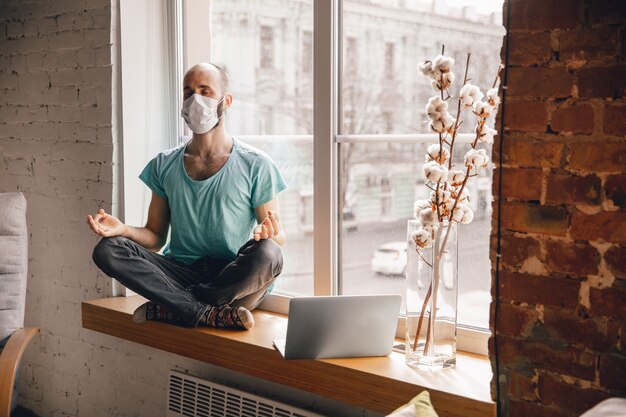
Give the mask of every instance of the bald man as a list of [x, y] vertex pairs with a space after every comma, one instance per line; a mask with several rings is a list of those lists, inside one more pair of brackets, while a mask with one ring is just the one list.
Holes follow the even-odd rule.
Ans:
[[[255, 323], [251, 311], [261, 302], [282, 270], [282, 246], [285, 240], [285, 233], [279, 220], [277, 195], [286, 188], [283, 178], [273, 162], [267, 154], [232, 137], [225, 129], [226, 111], [233, 103], [227, 72], [215, 64], [202, 63], [192, 67], [184, 76], [182, 116], [193, 133], [192, 138], [184, 145], [162, 152], [149, 162], [138, 177], [153, 191], [145, 227], [131, 227], [101, 209], [94, 215], [86, 216], [91, 229], [102, 238], [93, 251], [93, 260], [101, 270], [127, 287], [150, 300], [135, 311], [133, 321], [161, 320], [188, 327], [203, 326], [251, 329]], [[165, 243], [171, 226], [170, 242]]]

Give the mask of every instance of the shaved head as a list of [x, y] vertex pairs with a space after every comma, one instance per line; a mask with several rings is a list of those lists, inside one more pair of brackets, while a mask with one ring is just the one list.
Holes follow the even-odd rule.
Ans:
[[219, 87], [221, 91], [221, 95], [224, 95], [229, 92], [229, 79], [228, 75], [224, 69], [216, 64], [210, 63], [200, 63], [193, 66], [185, 73], [184, 80], [184, 85], [188, 84], [189, 77], [193, 76], [200, 73], [208, 75], [212, 78], [216, 80]]

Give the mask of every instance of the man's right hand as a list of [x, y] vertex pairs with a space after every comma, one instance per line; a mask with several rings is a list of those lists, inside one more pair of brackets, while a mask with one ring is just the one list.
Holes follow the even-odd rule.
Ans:
[[92, 230], [97, 234], [104, 237], [109, 237], [120, 236], [127, 232], [127, 227], [125, 224], [115, 217], [106, 213], [102, 208], [94, 216], [88, 215], [87, 222]]

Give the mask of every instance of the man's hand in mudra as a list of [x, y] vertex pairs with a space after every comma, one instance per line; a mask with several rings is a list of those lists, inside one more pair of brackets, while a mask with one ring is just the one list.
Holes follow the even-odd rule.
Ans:
[[267, 217], [260, 224], [255, 227], [253, 234], [253, 239], [256, 241], [267, 239], [271, 239], [279, 235], [282, 231], [282, 227], [279, 222], [278, 213], [270, 210]]
[[104, 237], [122, 236], [127, 231], [127, 226], [117, 218], [107, 213], [101, 208], [95, 216], [87, 215], [87, 222], [92, 230], [97, 234]]

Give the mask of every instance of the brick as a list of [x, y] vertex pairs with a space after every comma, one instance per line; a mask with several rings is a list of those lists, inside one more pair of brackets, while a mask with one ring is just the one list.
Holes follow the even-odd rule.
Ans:
[[528, 416], [537, 417], [573, 417], [570, 413], [565, 412], [554, 407], [549, 407], [537, 402], [517, 401], [511, 399], [509, 406], [509, 414], [505, 414], [511, 417], [530, 417]]
[[518, 130], [528, 132], [545, 132], [547, 127], [548, 115], [545, 104], [540, 102], [507, 102], [506, 106], [505, 121], [505, 129]]
[[530, 232], [561, 236], [565, 235], [567, 228], [569, 213], [564, 207], [556, 206], [548, 206], [529, 204], [502, 202], [501, 223], [503, 228], [520, 232]]
[[576, 204], [580, 203], [589, 204], [599, 204], [600, 200], [601, 179], [593, 175], [581, 176], [556, 173], [550, 173], [547, 178], [546, 202], [550, 203], [571, 204]]
[[618, 98], [623, 97], [626, 89], [626, 65], [620, 65], [616, 66], [595, 68], [583, 68], [578, 73], [578, 93], [580, 98]]
[[540, 242], [532, 237], [520, 237], [503, 231], [501, 237], [501, 259], [504, 264], [516, 269], [518, 269], [528, 258], [540, 256]]
[[38, 33], [41, 35], [48, 35], [57, 31], [58, 30], [57, 23], [55, 18], [44, 18], [38, 21]]
[[626, 106], [615, 105], [607, 104], [604, 109], [603, 124], [603, 130], [605, 134], [623, 137], [626, 137]]
[[[551, 168], [560, 167], [563, 156], [564, 143], [549, 141], [541, 139], [528, 138], [524, 136], [518, 136], [518, 134], [509, 134], [504, 141], [502, 152], [502, 162], [507, 164], [532, 168], [536, 167]], [[537, 155], [541, 155], [540, 159]]]
[[567, 60], [575, 57], [589, 60], [605, 56], [613, 56], [618, 47], [618, 31], [613, 28], [598, 27], [589, 28], [561, 31], [559, 35], [559, 44], [560, 60]]
[[531, 33], [521, 32], [512, 32], [508, 35], [509, 39], [509, 60], [508, 65], [511, 66], [524, 65], [522, 66], [537, 65], [547, 63], [551, 58], [552, 52], [550, 36], [550, 32], [545, 32]]
[[603, 211], [596, 214], [585, 214], [577, 210], [572, 213], [571, 222], [570, 234], [573, 239], [590, 241], [599, 240], [615, 243], [626, 243], [626, 212], [618, 211], [607, 212]]
[[615, 281], [612, 287], [600, 289], [594, 288], [590, 288], [590, 294], [591, 314], [594, 316], [601, 316], [608, 317], [619, 320], [626, 320], [626, 309], [625, 305], [626, 295], [626, 284], [621, 281]]
[[617, 390], [626, 391], [626, 356], [617, 354], [606, 354], [600, 356], [600, 364], [599, 368], [600, 374], [600, 384], [604, 387]]
[[589, 134], [593, 132], [594, 126], [594, 110], [589, 104], [575, 104], [558, 108], [553, 112], [550, 124], [552, 130], [558, 132], [580, 134]]
[[545, 97], [546, 95], [557, 98], [565, 98], [571, 96], [572, 88], [574, 84], [574, 78], [572, 74], [568, 72], [566, 68], [562, 67], [547, 68], [545, 67], [514, 67], [509, 68], [508, 81], [507, 96], [514, 97]]
[[549, 271], [577, 276], [593, 275], [598, 273], [598, 265], [600, 258], [597, 249], [587, 243], [570, 243], [551, 239], [546, 241], [545, 245], [546, 249], [546, 265]]
[[537, 401], [536, 387], [536, 383], [529, 376], [513, 371], [509, 371], [509, 395], [513, 398], [525, 400], [530, 401]]
[[540, 276], [523, 273], [517, 273], [506, 271], [501, 271], [499, 277], [500, 291], [499, 293], [500, 297], [514, 301], [532, 304], [539, 304], [574, 309], [579, 303], [580, 280], [575, 278], [568, 278], [553, 276]]
[[608, 331], [607, 319], [599, 318], [581, 317], [571, 308], [553, 308], [547, 305], [544, 310], [543, 325], [548, 331], [569, 343], [580, 346], [602, 351], [611, 351], [617, 344], [619, 336], [617, 331]]
[[508, 3], [511, 8], [510, 15], [510, 30], [519, 30], [524, 29], [541, 30], [562, 29], [573, 28], [579, 25], [582, 14], [581, 1], [571, 1], [565, 8], [562, 3], [557, 0], [515, 0]]
[[[524, 168], [502, 168], [502, 188], [501, 197], [506, 198], [513, 198], [523, 200], [540, 200], [542, 191], [542, 179], [543, 173], [542, 169]], [[494, 181], [498, 180], [499, 170], [494, 173]]]
[[626, 15], [626, 3], [620, 0], [606, 0], [604, 1], [596, 1], [590, 2], [589, 19], [591, 24], [603, 24], [607, 25], [614, 24], [623, 24], [623, 16]]
[[609, 172], [622, 173], [626, 164], [626, 142], [617, 142], [603, 141], [601, 142], [577, 142], [569, 144], [568, 168], [575, 171], [598, 172]]
[[503, 302], [500, 302], [496, 326], [498, 334], [504, 334], [514, 336], [520, 336], [528, 335], [533, 326], [538, 320], [538, 312], [527, 306], [525, 307]]
[[545, 334], [539, 334], [533, 338], [515, 339], [505, 336], [497, 336], [499, 354], [501, 363], [505, 363], [513, 369], [525, 370], [536, 369], [541, 369], [590, 381], [595, 378], [597, 356], [584, 351], [547, 338]]
[[607, 267], [610, 272], [617, 278], [622, 279], [626, 279], [626, 246], [620, 245], [615, 245], [608, 248], [604, 254], [604, 260]]
[[570, 384], [559, 380], [542, 372], [539, 376], [538, 385], [539, 396], [543, 404], [550, 406], [555, 406], [580, 415], [601, 401], [609, 397], [608, 393], [595, 390], [582, 388], [574, 384]]

